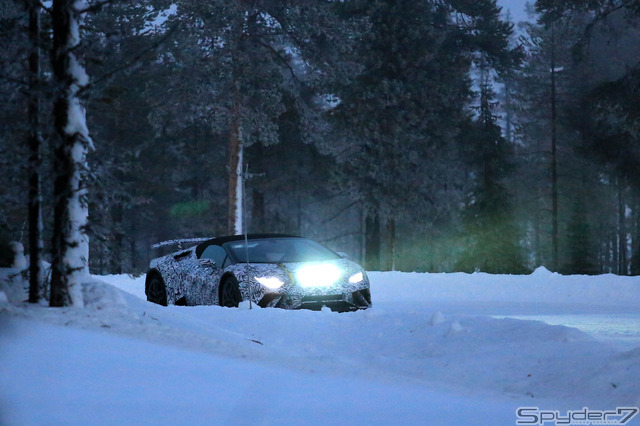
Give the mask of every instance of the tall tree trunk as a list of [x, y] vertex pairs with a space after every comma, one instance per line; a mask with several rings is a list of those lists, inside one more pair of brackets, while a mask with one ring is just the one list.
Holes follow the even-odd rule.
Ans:
[[389, 242], [388, 253], [389, 257], [389, 268], [392, 272], [396, 270], [396, 247], [397, 243], [396, 236], [396, 226], [395, 219], [391, 218], [387, 223], [387, 227]]
[[557, 122], [556, 91], [556, 84], [555, 37], [554, 24], [552, 24], [552, 30], [551, 41], [552, 45], [551, 60], [551, 158], [551, 174], [552, 196], [552, 271], [557, 272], [559, 267], [558, 250], [558, 186], [557, 163]]
[[42, 141], [40, 131], [40, 122], [39, 118], [40, 110], [40, 6], [39, 0], [27, 0], [27, 5], [29, 16], [29, 35], [31, 52], [29, 58], [29, 105], [28, 109], [29, 131], [29, 178], [28, 211], [29, 233], [29, 252], [30, 256], [29, 273], [29, 295], [28, 302], [33, 303], [38, 303], [40, 298], [41, 272], [42, 272], [41, 263], [42, 238], [41, 233], [41, 194], [40, 177], [41, 149]]
[[137, 236], [137, 231], [136, 220], [134, 216], [131, 221], [131, 225], [129, 233], [130, 265], [131, 271], [138, 271], [138, 256], [136, 244]]
[[53, 40], [52, 62], [56, 93], [53, 114], [57, 138], [54, 150], [54, 226], [52, 242], [52, 267], [50, 305], [56, 307], [69, 305], [82, 306], [81, 280], [88, 274], [88, 240], [85, 231], [88, 215], [84, 182], [86, 175], [86, 158], [87, 150], [92, 147], [86, 124], [85, 113], [78, 97], [78, 91], [88, 83], [88, 78], [73, 52], [80, 42], [80, 15], [75, 7], [83, 7], [81, 2], [66, 0], [54, 0], [52, 8]]
[[[243, 28], [245, 20], [244, 13], [237, 17], [232, 30], [231, 60], [232, 64], [232, 91], [233, 101], [229, 137], [228, 162], [229, 177], [228, 192], [228, 232], [232, 235], [242, 234], [244, 230], [243, 217], [243, 180], [244, 144], [242, 130], [241, 93], [242, 67], [239, 61], [240, 50], [242, 49]], [[240, 10], [244, 12], [241, 1], [238, 5]]]
[[380, 270], [380, 257], [381, 247], [380, 226], [380, 222], [378, 213], [376, 210], [375, 212], [371, 212], [366, 215], [365, 224], [365, 261], [366, 269], [372, 271]]
[[625, 180], [621, 178], [618, 178], [618, 218], [618, 240], [619, 248], [618, 275], [628, 275], [627, 251], [627, 242], [626, 215], [626, 206], [624, 194], [625, 184]]
[[243, 217], [243, 146], [240, 119], [237, 112], [234, 110], [234, 118], [232, 121], [229, 142], [229, 164], [228, 209], [228, 230], [230, 234], [242, 234], [244, 230]]
[[632, 242], [633, 246], [633, 250], [631, 258], [630, 267], [630, 275], [637, 276], [635, 275], [640, 275], [640, 200], [636, 199], [636, 202], [634, 203], [633, 218], [633, 240]]
[[507, 142], [511, 145], [513, 141], [512, 131], [513, 121], [513, 109], [511, 91], [511, 74], [504, 80], [505, 106], [505, 138]]
[[617, 273], [619, 264], [619, 251], [618, 235], [619, 237], [617, 230], [611, 229], [609, 233], [609, 237], [610, 243], [609, 241], [610, 249], [610, 258], [608, 272], [611, 273]]
[[110, 246], [109, 271], [110, 274], [123, 274], [123, 252], [124, 238], [125, 236], [123, 231], [124, 209], [121, 200], [116, 200], [110, 210], [110, 219], [111, 228], [109, 246]]

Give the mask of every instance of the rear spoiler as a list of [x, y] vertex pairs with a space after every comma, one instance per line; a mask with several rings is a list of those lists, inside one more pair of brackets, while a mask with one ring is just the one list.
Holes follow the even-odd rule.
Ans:
[[178, 246], [178, 250], [182, 250], [184, 244], [200, 243], [201, 242], [208, 241], [214, 237], [208, 237], [206, 238], [194, 238], [178, 239], [170, 240], [154, 244], [150, 247], [153, 249], [156, 249], [167, 246], [176, 245]]

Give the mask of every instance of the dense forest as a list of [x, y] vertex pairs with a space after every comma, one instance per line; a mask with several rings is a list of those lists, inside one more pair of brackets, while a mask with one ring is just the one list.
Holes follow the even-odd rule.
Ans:
[[[55, 265], [62, 246], [83, 245], [58, 234], [75, 226], [89, 238], [89, 270], [98, 273], [142, 273], [154, 255], [153, 243], [176, 238], [271, 232], [305, 235], [365, 263], [369, 270], [525, 272], [540, 266], [566, 274], [640, 274], [640, 143], [640, 0], [539, 0], [532, 6], [530, 22], [513, 23], [492, 0], [341, 0], [232, 0], [92, 0], [88, 2], [7, 0], [0, 3], [0, 94], [3, 100], [0, 116], [0, 244], [6, 252], [8, 241], [17, 241]], [[62, 212], [88, 210], [88, 220], [69, 223]]]

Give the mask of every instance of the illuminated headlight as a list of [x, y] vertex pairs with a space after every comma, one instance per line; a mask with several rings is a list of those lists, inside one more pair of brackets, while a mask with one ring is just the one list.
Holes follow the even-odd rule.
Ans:
[[303, 287], [325, 287], [333, 285], [341, 276], [342, 272], [336, 265], [330, 264], [312, 264], [301, 267], [298, 271], [296, 277], [299, 284]]
[[362, 282], [364, 280], [364, 276], [362, 272], [358, 272], [350, 277], [348, 280], [350, 283], [355, 284]]
[[280, 279], [276, 277], [255, 277], [255, 280], [262, 285], [270, 289], [277, 289], [284, 285], [284, 282]]

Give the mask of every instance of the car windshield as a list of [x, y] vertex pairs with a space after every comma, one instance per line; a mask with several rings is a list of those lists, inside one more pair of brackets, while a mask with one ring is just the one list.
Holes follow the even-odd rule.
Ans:
[[339, 255], [319, 244], [311, 240], [303, 238], [268, 238], [264, 239], [253, 239], [248, 241], [248, 247], [243, 240], [223, 244], [223, 246], [239, 262], [247, 262], [247, 251], [248, 253], [248, 261], [252, 263], [285, 263], [315, 261], [322, 261], [340, 259]]

